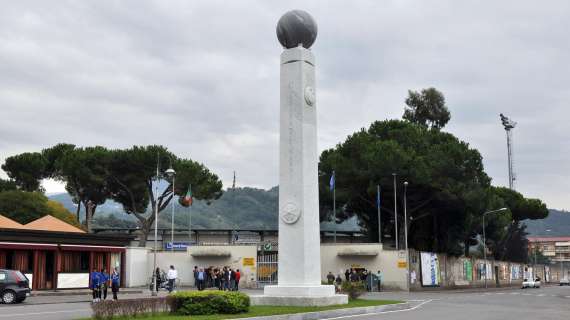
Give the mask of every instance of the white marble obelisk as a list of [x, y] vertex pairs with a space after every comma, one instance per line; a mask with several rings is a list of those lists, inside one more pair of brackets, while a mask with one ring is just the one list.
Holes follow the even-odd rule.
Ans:
[[[321, 305], [347, 303], [346, 295], [335, 295], [334, 285], [321, 285], [320, 238], [318, 181], [317, 116], [315, 93], [315, 58], [309, 48], [316, 37], [316, 25], [308, 13], [296, 10], [288, 13], [281, 18], [278, 27], [278, 35], [285, 48], [281, 55], [280, 70], [280, 110], [279, 199], [279, 239], [278, 285], [264, 287], [264, 294], [268, 299], [263, 304], [275, 303], [293, 305]], [[315, 34], [310, 34], [311, 29]]]

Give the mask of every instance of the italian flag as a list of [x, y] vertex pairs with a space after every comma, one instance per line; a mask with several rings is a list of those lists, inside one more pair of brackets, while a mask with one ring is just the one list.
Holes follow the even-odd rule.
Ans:
[[180, 204], [186, 207], [192, 206], [193, 200], [191, 188], [191, 184], [190, 184], [186, 194], [183, 198], [180, 198]]

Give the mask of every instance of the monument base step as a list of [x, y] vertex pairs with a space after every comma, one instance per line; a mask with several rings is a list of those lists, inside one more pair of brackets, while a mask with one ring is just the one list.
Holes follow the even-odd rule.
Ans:
[[313, 296], [317, 297], [334, 296], [335, 294], [335, 287], [332, 285], [270, 285], [264, 287], [264, 295], [269, 296], [276, 296], [309, 297]]
[[342, 305], [348, 303], [348, 295], [336, 294], [331, 296], [279, 296], [257, 295], [250, 295], [250, 301], [251, 305], [259, 305], [282, 306], [321, 306]]

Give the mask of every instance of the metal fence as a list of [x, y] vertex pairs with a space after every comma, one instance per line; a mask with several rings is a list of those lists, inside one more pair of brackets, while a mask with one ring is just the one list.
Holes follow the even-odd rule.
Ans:
[[277, 285], [278, 265], [278, 253], [267, 253], [265, 254], [259, 254], [257, 258], [257, 284], [258, 288], [262, 288], [266, 285]]

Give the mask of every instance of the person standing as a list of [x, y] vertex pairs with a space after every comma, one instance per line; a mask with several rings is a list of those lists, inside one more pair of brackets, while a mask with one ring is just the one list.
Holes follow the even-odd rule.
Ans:
[[377, 280], [378, 290], [380, 293], [381, 289], [382, 280], [383, 275], [381, 271], [379, 269], [378, 272], [376, 276], [377, 276]]
[[327, 280], [329, 285], [332, 285], [334, 283], [335, 279], [335, 278], [331, 271], [329, 271], [329, 273], [327, 275]]
[[353, 269], [352, 268], [350, 275], [350, 281], [353, 282], [358, 282], [360, 278], [359, 277], [358, 273]]
[[230, 274], [229, 276], [230, 282], [229, 291], [234, 291], [236, 283], [235, 274], [235, 270], [234, 272], [232, 268], [229, 269]]
[[200, 291], [204, 290], [204, 286], [206, 275], [205, 277], [205, 273], [203, 269], [199, 269], [198, 273], [197, 274], [197, 289]]
[[239, 291], [239, 283], [241, 278], [241, 274], [239, 269], [237, 269], [235, 273], [235, 282], [236, 280], [235, 287], [235, 291]]
[[345, 281], [347, 281], [347, 283], [350, 279], [349, 276], [350, 278], [350, 273], [352, 273], [348, 270], [350, 269], [346, 269], [345, 274], [344, 272], [345, 277]]
[[111, 287], [113, 295], [113, 300], [117, 300], [118, 299], [117, 295], [119, 291], [120, 281], [120, 276], [117, 268], [115, 267], [111, 276]]
[[102, 295], [103, 300], [106, 300], [107, 295], [108, 291], [108, 286], [110, 278], [108, 274], [106, 269], [101, 269], [101, 273], [100, 275], [101, 279], [100, 280], [101, 290], [100, 299]]
[[93, 298], [93, 302], [99, 302], [99, 300], [100, 278], [99, 271], [98, 273], [97, 269], [93, 269], [93, 270], [90, 277], [91, 282], [91, 286]]
[[336, 293], [340, 293], [342, 286], [342, 279], [340, 274], [338, 274], [335, 280], [335, 285]]
[[178, 276], [177, 270], [175, 269], [173, 265], [171, 265], [167, 275], [168, 281], [168, 290], [170, 294], [174, 289], [175, 283]]
[[223, 272], [223, 289], [224, 291], [228, 290], [229, 284], [229, 272], [228, 267], [224, 267]]
[[195, 282], [194, 280], [194, 285], [195, 285], [197, 289], [198, 287], [198, 274], [199, 270], [198, 266], [195, 266], [193, 270], [193, 275]]
[[161, 272], [159, 267], [157, 267], [155, 271], [155, 275], [156, 289], [157, 293], [159, 291], [162, 281]]

